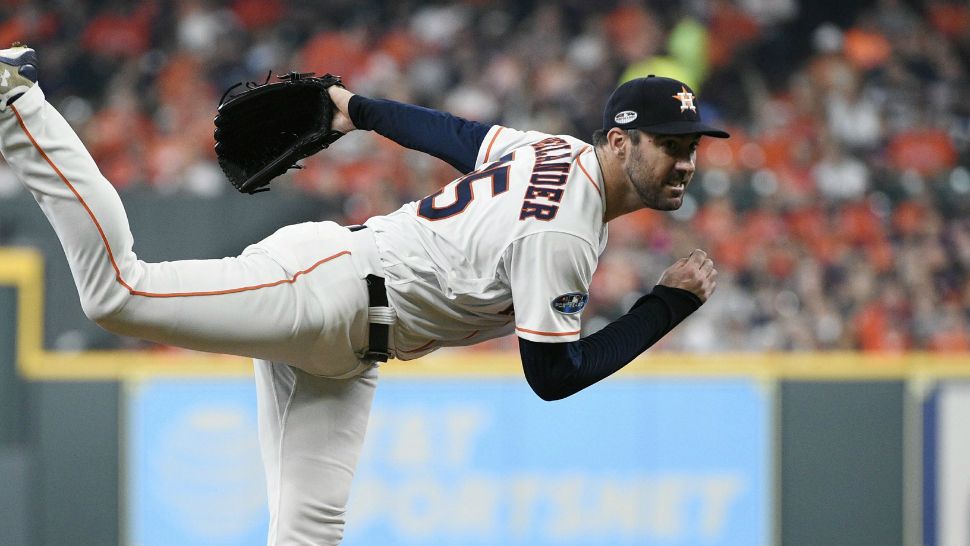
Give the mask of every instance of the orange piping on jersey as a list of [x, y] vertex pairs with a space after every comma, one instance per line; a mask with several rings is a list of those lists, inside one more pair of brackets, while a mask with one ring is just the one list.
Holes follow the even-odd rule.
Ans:
[[581, 162], [579, 158], [586, 151], [589, 146], [585, 146], [577, 155], [576, 162], [579, 166], [588, 179], [600, 194], [602, 195], [602, 191], [598, 185], [593, 179]]
[[550, 332], [536, 331], [523, 328], [519, 327], [515, 327], [517, 331], [538, 335], [549, 336], [568, 336], [578, 334], [580, 333], [580, 330], [568, 332]]
[[345, 250], [328, 257], [322, 259], [305, 269], [297, 272], [291, 277], [278, 280], [273, 282], [256, 285], [214, 291], [196, 292], [166, 293], [151, 293], [128, 289], [132, 295], [159, 298], [180, 297], [203, 296], [220, 295], [236, 293], [255, 290], [272, 287], [284, 284], [293, 284], [296, 280], [300, 276], [311, 272], [320, 265], [338, 257], [345, 255], [351, 255], [351, 252]]
[[283, 279], [269, 283], [215, 291], [168, 293], [153, 293], [135, 290], [123, 278], [105, 234], [100, 223], [91, 209], [76, 189], [36, 141], [26, 126], [19, 112], [15, 106], [11, 105], [20, 126], [35, 148], [73, 194], [92, 220], [101, 238], [110, 263], [115, 272], [116, 281], [126, 289], [132, 295], [159, 298], [221, 295], [255, 290], [294, 282], [299, 276], [310, 272], [323, 263], [344, 255], [349, 255], [352, 253], [345, 250], [318, 261], [308, 268], [297, 272], [291, 278]]
[[499, 135], [504, 128], [505, 127], [499, 126], [498, 129], [489, 144], [487, 148], [485, 158], [484, 156], [483, 164], [488, 163], [491, 152], [492, 147], [497, 139]]

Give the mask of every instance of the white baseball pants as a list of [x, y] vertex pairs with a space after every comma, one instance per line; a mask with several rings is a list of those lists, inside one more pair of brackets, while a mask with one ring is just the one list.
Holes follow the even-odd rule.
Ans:
[[364, 277], [379, 266], [369, 230], [353, 233], [331, 222], [298, 224], [282, 229], [234, 258], [146, 263], [136, 257], [127, 218], [117, 192], [102, 174], [76, 134], [35, 85], [0, 115], [0, 152], [43, 210], [63, 245], [85, 314], [108, 331], [186, 348], [255, 358], [261, 447], [267, 474], [271, 519], [268, 544], [338, 544], [342, 538], [345, 508], [376, 385], [376, 368], [358, 358], [366, 350], [368, 297]]

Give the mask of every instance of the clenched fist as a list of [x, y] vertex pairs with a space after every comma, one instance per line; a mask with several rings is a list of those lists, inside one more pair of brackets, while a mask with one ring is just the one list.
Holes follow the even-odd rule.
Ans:
[[702, 302], [706, 302], [715, 289], [717, 272], [712, 261], [703, 250], [695, 249], [688, 257], [680, 259], [662, 273], [658, 284], [669, 287], [683, 289], [691, 292], [700, 298]]

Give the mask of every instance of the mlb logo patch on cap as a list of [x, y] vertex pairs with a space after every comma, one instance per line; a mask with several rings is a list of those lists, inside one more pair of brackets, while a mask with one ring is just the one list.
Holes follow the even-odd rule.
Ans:
[[617, 113], [614, 119], [618, 124], [623, 124], [628, 123], [634, 121], [637, 117], [637, 113], [633, 111], [628, 110], [621, 112]]

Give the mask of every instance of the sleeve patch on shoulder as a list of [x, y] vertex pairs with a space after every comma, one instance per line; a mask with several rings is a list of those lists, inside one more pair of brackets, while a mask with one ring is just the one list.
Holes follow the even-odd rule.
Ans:
[[588, 294], [580, 292], [571, 292], [559, 296], [552, 300], [551, 305], [554, 310], [562, 314], [574, 314], [580, 312], [585, 306], [588, 300]]

